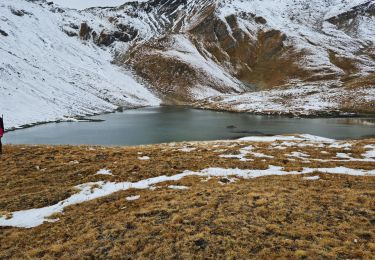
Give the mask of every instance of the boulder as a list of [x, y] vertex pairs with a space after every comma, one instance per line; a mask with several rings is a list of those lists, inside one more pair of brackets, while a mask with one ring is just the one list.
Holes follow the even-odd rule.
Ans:
[[3, 36], [8, 36], [8, 34], [4, 31], [0, 29], [0, 34]]
[[109, 46], [111, 44], [115, 41], [115, 37], [114, 37], [110, 34], [104, 30], [100, 33], [100, 34], [96, 42], [99, 45]]
[[79, 34], [81, 40], [87, 40], [91, 38], [90, 34], [92, 30], [92, 28], [90, 28], [86, 22], [82, 22], [80, 27]]
[[255, 17], [255, 22], [259, 24], [266, 24], [267, 22], [268, 21], [264, 18], [260, 16], [256, 16], [258, 17]]

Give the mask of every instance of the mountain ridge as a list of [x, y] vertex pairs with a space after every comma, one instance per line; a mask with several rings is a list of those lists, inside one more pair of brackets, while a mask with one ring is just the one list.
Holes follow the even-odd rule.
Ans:
[[[170, 72], [162, 76], [164, 84], [152, 77], [156, 70], [159, 74], [161, 69], [148, 68], [148, 60], [156, 60], [158, 64], [165, 62], [167, 67], [176, 66], [187, 66], [193, 71], [187, 80], [182, 80], [181, 86], [177, 86], [175, 92], [179, 92], [202, 85], [197, 72], [202, 72], [203, 68], [191, 66], [191, 59], [187, 62], [181, 53], [190, 53], [198, 61], [197, 53], [205, 60], [217, 64], [222, 75], [230, 74], [226, 77], [232, 84], [223, 83], [206, 70], [202, 79], [209, 82], [204, 87], [223, 93], [254, 90], [262, 90], [285, 85], [294, 81], [312, 82], [335, 79], [344, 81], [374, 74], [373, 41], [375, 33], [371, 29], [373, 18], [371, 11], [367, 12], [360, 9], [373, 7], [373, 1], [309, 1], [282, 1], [285, 5], [277, 18], [272, 17], [275, 13], [275, 1], [210, 1], [201, 1], [151, 1], [126, 3], [118, 8], [106, 8], [105, 15], [109, 15], [113, 12], [127, 11], [130, 5], [132, 12], [143, 17], [142, 21], [151, 27], [144, 34], [140, 33], [142, 39], [135, 39], [134, 47], [124, 54], [123, 63], [132, 68], [164, 96], [169, 95], [163, 89], [177, 84], [172, 81], [177, 76]], [[371, 30], [366, 34], [362, 33], [358, 39], [348, 36], [345, 32], [332, 27], [335, 15], [345, 14], [352, 11], [361, 23], [364, 14], [369, 14], [372, 21], [366, 26]], [[295, 24], [286, 26], [291, 20], [296, 20], [303, 25], [297, 28]], [[181, 49], [181, 43], [174, 47], [170, 42], [183, 41], [185, 49]], [[189, 102], [196, 98], [187, 94], [185, 99]], [[312, 26], [306, 17], [310, 17], [313, 21]], [[213, 84], [206, 78], [215, 79]], [[347, 4], [340, 7], [338, 2]], [[158, 20], [154, 19], [157, 15], [162, 18]], [[159, 85], [166, 85], [159, 90]], [[290, 3], [294, 5], [289, 11]], [[100, 13], [100, 9], [91, 8], [95, 10]], [[173, 57], [170, 50], [175, 51]], [[328, 11], [322, 10], [329, 6]], [[358, 23], [354, 29], [358, 29]]]

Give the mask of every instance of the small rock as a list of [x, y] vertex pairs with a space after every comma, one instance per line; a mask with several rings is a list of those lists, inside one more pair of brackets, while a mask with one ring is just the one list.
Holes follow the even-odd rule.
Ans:
[[255, 17], [255, 22], [259, 24], [266, 24], [267, 22], [268, 21], [264, 18], [260, 16], [256, 16], [258, 17]]
[[223, 183], [230, 183], [231, 181], [227, 178], [221, 178], [219, 181]]
[[18, 10], [11, 8], [11, 13], [17, 16], [20, 16], [21, 17], [25, 15], [25, 12], [22, 10]]
[[6, 37], [7, 36], [9, 35], [4, 31], [0, 29], [0, 33], [1, 35]]
[[125, 227], [127, 228], [125, 229], [132, 230], [136, 229], [136, 225], [132, 224], [134, 223], [129, 222], [127, 223], [126, 223]]
[[199, 239], [194, 241], [195, 246], [196, 246], [200, 249], [205, 249], [208, 243], [205, 239], [201, 238]]
[[109, 33], [104, 30], [100, 33], [100, 34], [96, 41], [97, 44], [100, 45], [108, 46], [114, 42], [115, 40], [115, 38]]

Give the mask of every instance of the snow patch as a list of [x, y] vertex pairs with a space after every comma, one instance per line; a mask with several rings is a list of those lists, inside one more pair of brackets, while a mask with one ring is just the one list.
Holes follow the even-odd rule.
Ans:
[[190, 188], [186, 186], [173, 185], [169, 185], [168, 187], [169, 189], [180, 190], [185, 190]]
[[349, 154], [343, 153], [336, 153], [336, 157], [342, 159], [351, 159], [352, 158]]
[[362, 156], [368, 159], [375, 159], [375, 145], [367, 145], [363, 148], [368, 149], [370, 150], [366, 151], [367, 152], [362, 155]]
[[292, 157], [303, 159], [307, 159], [305, 158], [310, 157], [310, 155], [300, 152], [293, 152], [287, 156]]
[[136, 182], [125, 182], [115, 183], [102, 181], [93, 183], [86, 183], [75, 187], [82, 191], [73, 195], [68, 198], [53, 205], [41, 208], [31, 209], [12, 212], [12, 218], [0, 217], [0, 226], [7, 226], [29, 228], [36, 227], [44, 223], [47, 217], [55, 213], [60, 213], [68, 206], [78, 204], [95, 199], [110, 195], [116, 192], [131, 189], [149, 189], [156, 184], [164, 182], [177, 181], [188, 176], [209, 177], [235, 177], [247, 179], [261, 177], [277, 175], [292, 175], [309, 174], [317, 172], [333, 174], [343, 174], [359, 176], [375, 176], [375, 170], [369, 170], [353, 169], [344, 167], [326, 168], [305, 168], [301, 171], [284, 171], [282, 167], [276, 166], [270, 166], [265, 170], [230, 169], [218, 168], [208, 168], [197, 172], [193, 171], [185, 171], [182, 173], [171, 176], [160, 176], [143, 180]]
[[185, 152], [191, 152], [197, 149], [193, 147], [184, 147], [179, 149], [178, 150], [178, 151]]
[[303, 177], [304, 180], [319, 180], [320, 178], [320, 176], [311, 176], [307, 177]]
[[148, 160], [152, 159], [148, 156], [141, 156], [143, 157], [138, 157], [139, 160]]
[[132, 201], [137, 200], [140, 198], [140, 195], [132, 195], [134, 196], [130, 196], [126, 197], [127, 202], [128, 201]]
[[287, 136], [283, 135], [269, 136], [254, 136], [246, 137], [238, 139], [238, 140], [243, 141], [262, 142], [266, 142], [287, 141], [307, 141], [318, 142], [322, 142], [331, 143], [336, 141], [333, 139], [307, 134], [302, 134], [304, 135], [299, 135]]
[[94, 175], [113, 175], [111, 171], [111, 170], [106, 169], [104, 168], [105, 169], [101, 169]]

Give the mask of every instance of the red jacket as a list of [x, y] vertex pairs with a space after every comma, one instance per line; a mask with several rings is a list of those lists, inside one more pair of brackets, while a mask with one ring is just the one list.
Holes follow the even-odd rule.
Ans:
[[2, 117], [0, 117], [0, 138], [3, 137], [4, 133], [4, 122]]

